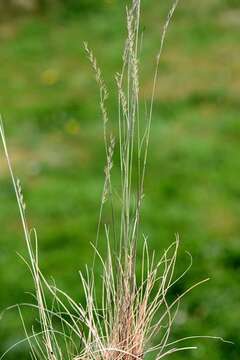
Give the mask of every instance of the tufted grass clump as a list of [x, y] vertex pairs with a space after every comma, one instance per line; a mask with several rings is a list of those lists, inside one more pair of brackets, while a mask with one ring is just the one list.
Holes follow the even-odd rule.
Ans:
[[[181, 299], [194, 288], [209, 279], [205, 279], [195, 284], [170, 302], [168, 294], [170, 289], [180, 280], [191, 267], [191, 263], [182, 274], [175, 276], [175, 268], [179, 245], [179, 238], [165, 250], [158, 261], [149, 250], [147, 237], [141, 233], [141, 210], [144, 197], [144, 182], [146, 170], [155, 91], [158, 78], [159, 64], [168, 27], [179, 1], [174, 2], [169, 12], [161, 34], [159, 50], [156, 57], [155, 71], [153, 78], [151, 100], [142, 113], [139, 103], [140, 79], [139, 55], [140, 37], [139, 31], [141, 0], [133, 0], [131, 6], [126, 10], [127, 24], [127, 36], [122, 57], [122, 68], [115, 76], [116, 81], [118, 113], [114, 117], [117, 121], [118, 134], [111, 133], [109, 124], [112, 120], [108, 113], [107, 104], [109, 92], [96, 58], [86, 42], [84, 48], [94, 72], [99, 89], [100, 107], [103, 120], [103, 134], [106, 157], [105, 173], [96, 238], [94, 245], [94, 256], [93, 263], [84, 273], [80, 273], [82, 287], [85, 295], [85, 303], [80, 303], [57, 287], [55, 283], [49, 282], [41, 270], [39, 262], [37, 230], [29, 228], [26, 215], [26, 210], [20, 181], [15, 178], [8, 151], [2, 122], [0, 126], [0, 133], [18, 205], [28, 252], [28, 259], [24, 259], [31, 273], [35, 289], [35, 303], [25, 305], [33, 307], [38, 312], [39, 328], [27, 329], [19, 305], [18, 309], [22, 320], [26, 338], [15, 344], [1, 356], [0, 360], [4, 358], [12, 348], [24, 341], [28, 342], [31, 359], [38, 360], [141, 360], [151, 354], [158, 360], [177, 352], [197, 347], [185, 345], [187, 340], [198, 336], [172, 341], [170, 337]], [[119, 156], [120, 172], [120, 189], [116, 189], [112, 180], [115, 156]], [[110, 224], [104, 224], [102, 215], [104, 208], [109, 202], [113, 219]], [[104, 259], [99, 252], [98, 246], [104, 232], [107, 250]], [[95, 270], [95, 263], [98, 258], [102, 266], [102, 274], [98, 277]], [[101, 295], [96, 293], [96, 282], [101, 282]], [[141, 271], [135, 270], [140, 255]], [[113, 250], [113, 243], [117, 244], [117, 249]], [[114, 208], [117, 201], [118, 211]]]

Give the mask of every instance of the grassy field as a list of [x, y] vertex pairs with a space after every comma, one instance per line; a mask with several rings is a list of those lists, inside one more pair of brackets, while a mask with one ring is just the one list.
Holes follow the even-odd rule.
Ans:
[[[196, 342], [200, 349], [191, 353], [174, 355], [173, 359], [218, 359], [239, 359], [240, 284], [240, 186], [239, 182], [240, 164], [239, 156], [240, 148], [240, 61], [240, 9], [237, 1], [203, 0], [199, 3], [190, 0], [181, 2], [169, 32], [161, 65], [156, 97], [143, 210], [143, 232], [149, 236], [149, 244], [159, 255], [174, 239], [174, 234], [178, 231], [181, 241], [181, 249], [177, 266], [179, 272], [187, 266], [189, 259], [184, 251], [189, 251], [193, 257], [193, 268], [174, 291], [179, 294], [191, 283], [210, 276], [212, 280], [186, 297], [181, 305], [173, 336], [204, 335], [217, 335], [233, 341], [235, 345], [203, 340]], [[95, 239], [100, 197], [103, 182], [104, 150], [102, 135], [102, 124], [98, 107], [98, 91], [82, 47], [84, 39], [93, 47], [111, 90], [109, 106], [112, 114], [112, 128], [116, 126], [116, 113], [114, 73], [120, 69], [125, 32], [124, 6], [109, 0], [101, 11], [67, 14], [55, 12], [46, 15], [5, 20], [0, 23], [1, 48], [0, 87], [0, 110], [4, 118], [5, 129], [16, 173], [21, 179], [30, 222], [38, 229], [41, 265], [45, 274], [53, 277], [58, 285], [80, 300], [82, 295], [78, 273], [91, 260], [92, 250], [89, 243]], [[0, 201], [1, 249], [0, 256], [1, 310], [13, 304], [31, 301], [31, 296], [25, 293], [32, 290], [31, 278], [25, 266], [15, 253], [26, 254], [16, 204], [2, 151], [0, 156]], [[155, 0], [147, 0], [143, 2], [142, 27], [143, 35], [142, 58], [142, 104], [150, 98], [154, 56], [158, 48], [160, 28], [166, 15], [167, 5]], [[0, 348], [1, 352], [24, 336], [17, 309], [5, 313], [1, 320], [0, 333]], [[8, 359], [25, 358], [27, 344], [22, 344], [9, 355]], [[25, 311], [28, 324], [33, 316]]]

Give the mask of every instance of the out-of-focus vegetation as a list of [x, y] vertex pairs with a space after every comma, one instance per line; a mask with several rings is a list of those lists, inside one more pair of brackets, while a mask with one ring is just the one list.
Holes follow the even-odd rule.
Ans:
[[63, 0], [11, 0], [7, 1], [3, 0], [0, 0], [0, 7], [2, 14], [2, 16], [11, 15], [31, 13], [48, 13], [51, 11], [61, 12], [65, 14], [71, 14], [73, 15], [77, 13], [82, 12], [96, 11], [105, 7], [111, 2], [103, 0], [67, 0], [69, 1]]
[[[202, 359], [207, 356], [213, 360], [239, 358], [240, 247], [239, 243], [240, 225], [240, 188], [238, 176], [240, 169], [239, 153], [240, 149], [239, 94], [240, 12], [238, 0], [202, 0], [199, 4], [192, 0], [180, 4], [174, 22], [171, 26], [164, 51], [156, 97], [143, 214], [143, 232], [149, 235], [150, 248], [161, 254], [162, 250], [173, 241], [176, 231], [180, 234], [182, 245], [177, 270], [182, 271], [189, 260], [185, 253], [186, 249], [192, 254], [194, 263], [190, 272], [174, 292], [180, 293], [192, 282], [210, 276], [211, 282], [189, 295], [181, 305], [174, 332], [175, 337], [204, 334], [222, 336], [235, 342], [236, 346], [210, 341], [199, 341], [199, 350], [192, 353], [175, 355], [175, 359]], [[98, 108], [98, 92], [81, 44], [85, 39], [94, 48], [111, 91], [109, 106], [111, 110], [113, 129], [117, 122], [113, 74], [121, 67], [121, 54], [125, 33], [125, 7], [121, 1], [43, 1], [30, 9], [21, 9], [15, 0], [14, 8], [4, 9], [5, 2], [0, 2], [1, 12], [0, 37], [1, 41], [0, 96], [0, 107], [16, 172], [21, 179], [30, 220], [38, 229], [41, 265], [45, 274], [54, 277], [58, 285], [80, 300], [82, 295], [77, 271], [89, 263], [92, 256], [90, 241], [94, 241], [103, 179], [104, 155], [101, 118]], [[1, 310], [12, 304], [32, 301], [31, 296], [23, 292], [32, 290], [31, 278], [16, 252], [25, 255], [25, 250], [16, 205], [4, 160], [1, 154], [0, 191], [1, 251], [0, 256]], [[143, 40], [142, 51], [142, 105], [149, 100], [155, 55], [159, 44], [159, 32], [169, 4], [153, 0], [147, 0], [143, 2], [142, 23]], [[0, 333], [0, 348], [1, 352], [24, 336], [17, 310], [12, 310], [5, 313], [1, 320]], [[26, 359], [27, 344], [22, 344], [9, 355], [8, 359]], [[28, 310], [24, 310], [27, 325], [31, 324], [33, 314]], [[116, 157], [115, 168], [119, 164]]]

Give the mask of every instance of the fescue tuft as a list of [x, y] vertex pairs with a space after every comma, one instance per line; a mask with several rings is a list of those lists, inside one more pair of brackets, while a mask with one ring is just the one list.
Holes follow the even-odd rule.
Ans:
[[[9, 156], [2, 123], [0, 127], [0, 132], [6, 157], [20, 212], [29, 258], [25, 261], [32, 275], [35, 287], [35, 304], [30, 305], [38, 311], [40, 331], [26, 329], [20, 306], [18, 306], [26, 336], [27, 337], [6, 351], [0, 358], [2, 360], [12, 348], [24, 341], [28, 341], [31, 360], [141, 360], [151, 353], [159, 360], [175, 352], [197, 348], [193, 346], [181, 346], [180, 343], [194, 337], [171, 341], [170, 337], [181, 299], [194, 288], [209, 279], [205, 279], [193, 285], [170, 303], [168, 295], [169, 291], [186, 273], [191, 268], [191, 263], [184, 272], [176, 277], [174, 273], [179, 245], [179, 238], [164, 251], [161, 259], [157, 261], [154, 254], [150, 255], [147, 237], [141, 233], [141, 210], [144, 197], [144, 188], [154, 97], [158, 76], [159, 64], [168, 27], [178, 3], [178, 0], [173, 3], [162, 31], [159, 50], [157, 56], [150, 103], [143, 114], [140, 109], [139, 98], [140, 81], [139, 76], [139, 28], [141, 4], [140, 0], [133, 0], [131, 7], [127, 9], [127, 37], [122, 56], [123, 62], [121, 71], [115, 75], [118, 98], [118, 115], [118, 124], [113, 123], [113, 127], [118, 128], [118, 136], [108, 132], [108, 125], [111, 121], [107, 108], [108, 90], [93, 52], [85, 42], [84, 47], [94, 72], [99, 89], [101, 114], [103, 119], [103, 131], [106, 155], [105, 176], [101, 202], [96, 240], [94, 246], [94, 254], [93, 266], [80, 275], [85, 298], [85, 304], [80, 304], [45, 278], [40, 269], [39, 264], [37, 233], [35, 229], [29, 229], [26, 216], [26, 209], [20, 183], [14, 176]], [[111, 179], [115, 155], [119, 155], [120, 171], [120, 190], [115, 190]], [[112, 221], [110, 225], [104, 224], [102, 220], [103, 208], [109, 201], [111, 205]], [[102, 228], [106, 239], [107, 256], [103, 259], [99, 253], [98, 244], [102, 234]], [[97, 280], [95, 272], [95, 260], [100, 259], [102, 266], [101, 280]], [[137, 255], [141, 246], [141, 274], [137, 276]], [[101, 297], [96, 294], [96, 281], [102, 281]], [[120, 209], [120, 214], [114, 207], [116, 200]], [[117, 250], [113, 251], [113, 241], [117, 246]], [[48, 304], [49, 295], [52, 299], [52, 304]], [[155, 345], [155, 338], [160, 341]]]

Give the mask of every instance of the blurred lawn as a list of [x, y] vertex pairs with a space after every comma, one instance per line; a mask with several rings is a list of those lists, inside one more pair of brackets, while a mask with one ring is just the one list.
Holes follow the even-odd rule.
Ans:
[[[200, 349], [190, 354], [181, 353], [171, 357], [175, 359], [203, 359], [207, 357], [212, 360], [239, 359], [240, 284], [240, 188], [239, 179], [240, 103], [239, 99], [240, 83], [240, 10], [238, 0], [203, 0], [199, 3], [189, 0], [181, 3], [169, 31], [162, 62], [156, 97], [143, 215], [143, 232], [149, 235], [150, 247], [159, 253], [173, 241], [176, 231], [181, 235], [181, 250], [178, 265], [178, 272], [184, 269], [189, 261], [185, 251], [189, 251], [193, 256], [194, 263], [191, 271], [175, 291], [179, 293], [193, 282], [209, 276], [212, 280], [183, 300], [173, 337], [204, 334], [221, 336], [236, 342], [235, 346], [212, 341], [196, 341]], [[48, 14], [16, 18], [2, 21], [0, 25], [1, 56], [0, 79], [0, 105], [16, 174], [21, 178], [30, 222], [38, 228], [41, 263], [44, 273], [55, 278], [58, 285], [80, 299], [82, 295], [77, 271], [90, 262], [92, 251], [89, 242], [94, 240], [103, 178], [104, 156], [101, 121], [97, 102], [98, 91], [82, 48], [83, 41], [87, 40], [95, 52], [111, 89], [110, 106], [114, 128], [116, 120], [116, 107], [113, 75], [120, 67], [124, 34], [124, 6], [116, 1], [109, 1], [98, 11], [66, 13], [57, 9]], [[31, 297], [23, 292], [32, 290], [31, 280], [25, 266], [15, 253], [26, 254], [16, 205], [5, 162], [1, 151], [0, 194], [1, 250], [0, 255], [1, 310], [12, 304], [31, 301]], [[144, 0], [142, 15], [143, 46], [142, 51], [142, 102], [149, 100], [155, 55], [158, 45], [160, 29], [168, 6], [156, 0]], [[0, 352], [24, 336], [17, 311], [10, 310], [1, 320], [0, 335]], [[27, 346], [21, 345], [8, 358], [26, 359], [25, 353]]]

